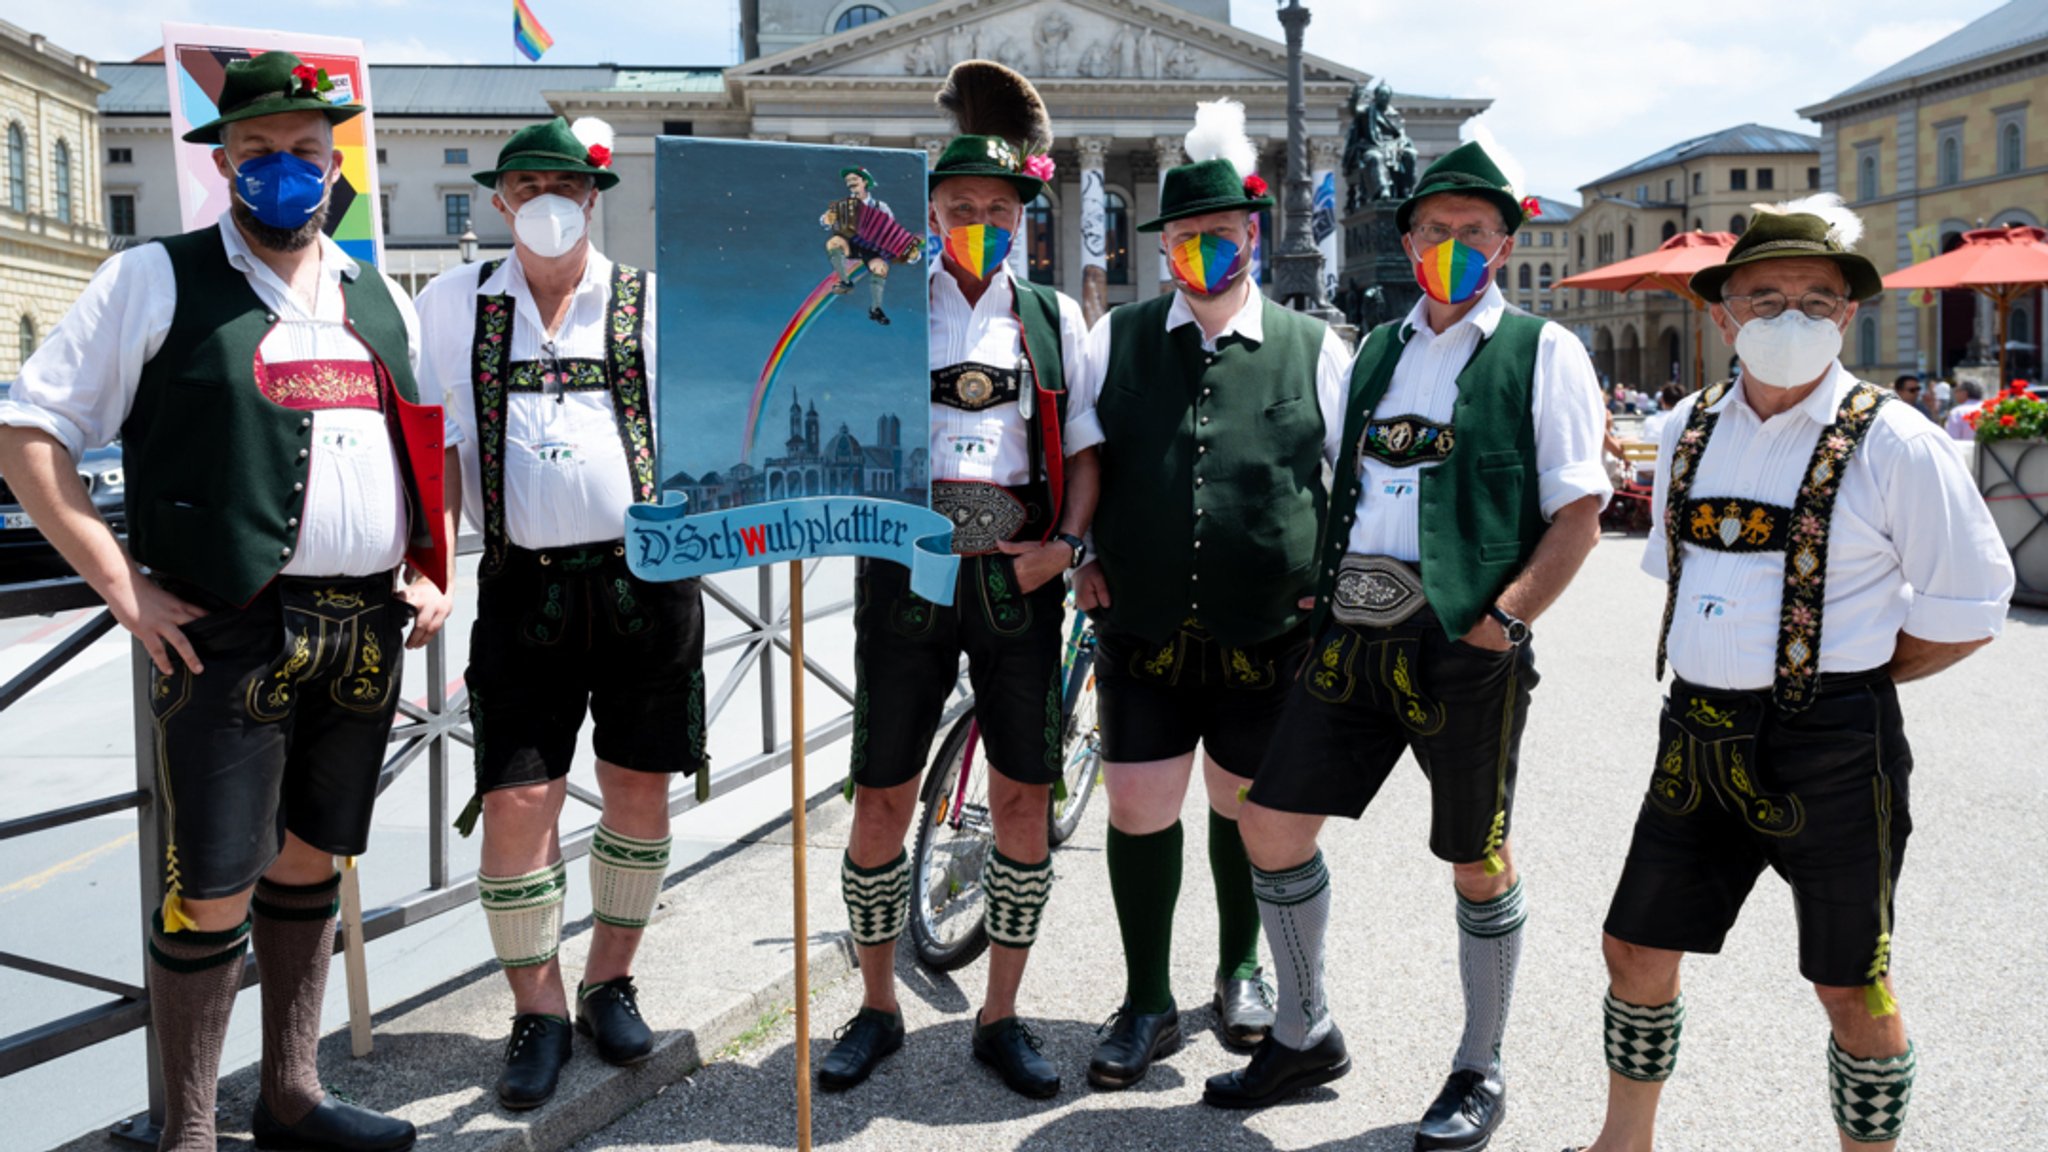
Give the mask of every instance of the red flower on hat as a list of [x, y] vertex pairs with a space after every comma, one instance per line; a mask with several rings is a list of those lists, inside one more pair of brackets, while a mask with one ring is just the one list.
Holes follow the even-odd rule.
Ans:
[[1539, 200], [1534, 196], [1530, 196], [1523, 199], [1519, 204], [1526, 216], [1533, 218], [1542, 216], [1542, 212]]
[[1042, 181], [1052, 181], [1056, 171], [1056, 164], [1051, 156], [1043, 153], [1027, 157], [1022, 165], [1025, 173]]
[[591, 145], [588, 149], [589, 162], [595, 166], [602, 168], [609, 168], [613, 154], [611, 149], [602, 145]]
[[1255, 173], [1245, 178], [1243, 187], [1247, 196], [1251, 198], [1263, 197], [1267, 194], [1269, 186], [1263, 178]]
[[293, 69], [292, 75], [299, 82], [304, 93], [309, 95], [317, 92], [318, 82], [318, 70], [311, 66], [303, 64]]

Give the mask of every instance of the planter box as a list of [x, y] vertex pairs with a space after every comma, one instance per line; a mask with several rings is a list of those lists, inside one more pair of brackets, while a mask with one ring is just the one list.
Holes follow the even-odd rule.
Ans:
[[2015, 602], [2035, 606], [2048, 606], [2048, 442], [2029, 440], [1998, 440], [1977, 444], [1975, 468], [1979, 490], [1983, 494], [2016, 568]]

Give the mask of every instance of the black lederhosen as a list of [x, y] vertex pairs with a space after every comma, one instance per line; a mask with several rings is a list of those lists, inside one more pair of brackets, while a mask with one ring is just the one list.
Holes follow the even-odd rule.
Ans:
[[620, 542], [536, 551], [510, 546], [502, 570], [482, 579], [466, 677], [475, 738], [477, 793], [563, 778], [569, 773], [586, 711], [593, 722], [592, 745], [598, 759], [632, 770], [659, 773], [694, 773], [706, 764], [703, 611], [698, 581], [644, 582], [629, 571]]
[[189, 899], [218, 899], [249, 889], [277, 857], [287, 831], [318, 849], [347, 857], [365, 852], [382, 763], [400, 690], [409, 606], [395, 596], [390, 572], [364, 578], [278, 578], [240, 609], [179, 580], [161, 580], [172, 593], [209, 611], [181, 628], [205, 670], [194, 676], [173, 653], [173, 674], [152, 674], [150, 704], [157, 731], [157, 780], [166, 836], [166, 889]]
[[1710, 691], [1675, 679], [1661, 718], [1657, 761], [1605, 926], [1606, 933], [1641, 946], [1697, 953], [1717, 953], [1759, 874], [1767, 864], [1793, 888], [1803, 977], [1818, 985], [1847, 987], [1870, 984], [1888, 962], [1893, 896], [1909, 834], [1908, 781], [1912, 763], [1894, 685], [1882, 672], [1823, 677], [1814, 703], [1801, 713], [1773, 708], [1768, 689], [1751, 692]]
[[1226, 645], [1190, 622], [1161, 644], [1108, 629], [1099, 630], [1096, 667], [1099, 721], [1105, 759], [1114, 763], [1139, 763], [1177, 758], [1204, 744], [1209, 756], [1226, 771], [1249, 778], [1258, 771], [1284, 707], [1288, 681], [1300, 665], [1308, 639], [1306, 625], [1246, 647]]
[[1293, 685], [1275, 737], [1248, 797], [1259, 804], [1279, 811], [1357, 818], [1365, 811], [1405, 751], [1412, 749], [1431, 789], [1430, 851], [1451, 864], [1485, 860], [1508, 836], [1522, 735], [1532, 691], [1539, 681], [1530, 645], [1495, 653], [1448, 637], [1433, 611], [1427, 607], [1391, 629], [1354, 626], [1332, 621], [1315, 641], [1299, 680]]

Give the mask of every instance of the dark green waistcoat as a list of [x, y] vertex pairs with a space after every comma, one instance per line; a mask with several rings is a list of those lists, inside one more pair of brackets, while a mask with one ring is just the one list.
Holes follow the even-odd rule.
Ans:
[[[136, 396], [122, 429], [130, 553], [153, 570], [182, 578], [234, 604], [246, 604], [284, 568], [297, 541], [312, 438], [310, 414], [275, 404], [260, 391], [254, 371], [258, 347], [277, 321], [229, 259], [218, 226], [160, 240], [170, 256], [177, 291], [174, 318], [161, 348], [143, 367]], [[380, 275], [370, 270], [342, 287], [350, 326], [380, 360], [380, 369], [406, 399], [417, 401], [403, 320]]]
[[1096, 614], [1104, 624], [1158, 644], [1191, 618], [1226, 644], [1248, 645], [1281, 635], [1304, 618], [1296, 602], [1314, 586], [1316, 533], [1326, 500], [1321, 477], [1325, 428], [1316, 393], [1316, 375], [1326, 325], [1265, 301], [1262, 343], [1228, 336], [1213, 354], [1203, 352], [1198, 324], [1164, 330], [1171, 294], [1113, 310], [1109, 361], [1097, 409], [1106, 439], [1100, 449], [1101, 491], [1093, 532], [1114, 604]]
[[[1458, 376], [1452, 421], [1456, 437], [1454, 451], [1440, 463], [1419, 469], [1418, 488], [1421, 566], [1425, 595], [1449, 636], [1456, 638], [1472, 628], [1527, 562], [1548, 526], [1541, 513], [1532, 398], [1540, 336], [1546, 321], [1510, 307]], [[1319, 585], [1316, 629], [1325, 622], [1337, 565], [1346, 552], [1362, 486], [1358, 456], [1364, 427], [1387, 389], [1411, 331], [1404, 323], [1387, 323], [1371, 332], [1354, 366], [1346, 412], [1345, 448], [1321, 537], [1325, 561]]]

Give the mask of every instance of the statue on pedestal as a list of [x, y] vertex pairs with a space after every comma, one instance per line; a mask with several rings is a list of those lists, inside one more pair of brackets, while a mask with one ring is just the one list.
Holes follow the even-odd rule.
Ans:
[[1369, 91], [1363, 84], [1354, 87], [1348, 107], [1353, 115], [1343, 161], [1349, 187], [1347, 211], [1354, 211], [1370, 202], [1403, 200], [1412, 192], [1416, 180], [1417, 152], [1405, 129], [1405, 120], [1391, 105], [1393, 94], [1391, 86], [1383, 77]]

